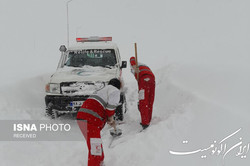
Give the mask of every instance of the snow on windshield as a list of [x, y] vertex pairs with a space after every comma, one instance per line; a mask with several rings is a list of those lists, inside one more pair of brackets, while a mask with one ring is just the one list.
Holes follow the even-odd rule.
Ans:
[[81, 67], [86, 65], [93, 66], [97, 66], [108, 67], [115, 66], [116, 62], [116, 60], [115, 51], [112, 49], [89, 49], [87, 50], [83, 50], [73, 51], [69, 52], [67, 61], [66, 61], [65, 65], [68, 66], [77, 67]]

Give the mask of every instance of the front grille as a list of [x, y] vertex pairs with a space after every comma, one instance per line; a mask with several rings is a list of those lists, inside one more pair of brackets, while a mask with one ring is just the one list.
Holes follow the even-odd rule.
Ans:
[[88, 100], [86, 99], [90, 96], [58, 96], [48, 95], [45, 97], [45, 102], [47, 107], [49, 103], [52, 103], [55, 107], [56, 109], [61, 110], [66, 110], [66, 108], [72, 100], [73, 101], [83, 101]]
[[66, 95], [72, 96], [77, 95], [90, 95], [94, 93], [92, 92], [102, 89], [105, 85], [105, 83], [103, 82], [92, 82], [88, 81], [90, 82], [63, 82], [60, 84], [61, 90], [61, 94]]

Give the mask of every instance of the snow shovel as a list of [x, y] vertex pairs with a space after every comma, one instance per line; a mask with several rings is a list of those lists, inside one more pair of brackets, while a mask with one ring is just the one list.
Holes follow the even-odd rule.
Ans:
[[122, 135], [122, 130], [121, 129], [117, 129], [116, 126], [116, 124], [114, 124], [113, 129], [110, 130], [110, 135], [114, 137], [116, 137]]
[[112, 139], [108, 147], [111, 148], [113, 142], [118, 136], [122, 135], [122, 130], [121, 129], [117, 129], [116, 126], [116, 124], [114, 124], [113, 129], [110, 130], [110, 134], [112, 137]]
[[[139, 70], [138, 64], [138, 60], [137, 49], [137, 43], [134, 43], [135, 51], [135, 58], [136, 66], [136, 70]], [[137, 72], [137, 82], [139, 79], [139, 72]]]

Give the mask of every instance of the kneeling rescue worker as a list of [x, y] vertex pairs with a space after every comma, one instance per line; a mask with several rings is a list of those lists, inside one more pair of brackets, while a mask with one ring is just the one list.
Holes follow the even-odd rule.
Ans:
[[120, 94], [121, 82], [115, 78], [110, 80], [107, 86], [100, 90], [96, 92], [87, 99], [79, 110], [77, 116], [77, 122], [80, 129], [86, 140], [88, 148], [88, 166], [102, 166], [103, 164], [104, 156], [102, 142], [100, 133], [105, 125], [106, 121], [109, 125], [113, 126], [115, 123], [113, 116], [115, 112], [115, 110], [119, 103], [120, 99]]

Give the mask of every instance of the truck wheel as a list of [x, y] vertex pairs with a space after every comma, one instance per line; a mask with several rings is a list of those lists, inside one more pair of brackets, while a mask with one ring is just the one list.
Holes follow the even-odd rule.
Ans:
[[56, 109], [52, 109], [52, 113], [51, 118], [53, 119], [57, 119], [59, 116], [59, 114], [57, 110]]
[[46, 115], [48, 116], [52, 116], [53, 103], [50, 102], [47, 107], [46, 110]]

